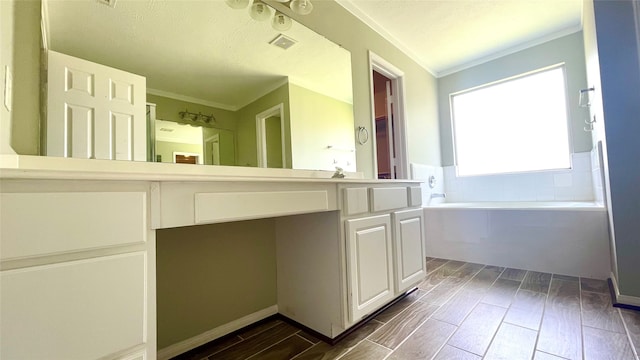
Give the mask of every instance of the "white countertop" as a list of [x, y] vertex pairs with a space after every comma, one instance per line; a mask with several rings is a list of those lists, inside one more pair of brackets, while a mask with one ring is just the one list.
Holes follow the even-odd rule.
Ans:
[[320, 182], [343, 183], [382, 183], [405, 182], [418, 183], [422, 181], [414, 180], [391, 180], [365, 179], [362, 173], [346, 173], [346, 178], [332, 179], [333, 171], [263, 168], [227, 166], [214, 166], [182, 164], [104, 160], [2, 154], [0, 158], [0, 178], [11, 179], [68, 179], [91, 180], [133, 180], [156, 181], [241, 181], [264, 182]]

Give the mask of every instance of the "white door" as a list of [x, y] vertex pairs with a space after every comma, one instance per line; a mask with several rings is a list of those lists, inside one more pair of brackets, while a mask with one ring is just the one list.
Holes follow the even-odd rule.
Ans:
[[146, 121], [146, 78], [49, 50], [48, 55], [47, 124], [46, 129], [46, 155], [66, 157], [145, 161], [147, 144]]
[[426, 276], [426, 261], [424, 251], [424, 215], [422, 209], [414, 209], [412, 210], [400, 211], [393, 213], [394, 239], [395, 267], [396, 273], [395, 281], [396, 287], [396, 292], [399, 293], [406, 291], [420, 281]]
[[391, 234], [391, 223], [389, 214], [346, 221], [347, 257], [349, 316], [349, 321], [353, 323], [361, 319], [366, 315], [371, 313], [392, 299], [394, 295], [393, 290], [393, 265]]

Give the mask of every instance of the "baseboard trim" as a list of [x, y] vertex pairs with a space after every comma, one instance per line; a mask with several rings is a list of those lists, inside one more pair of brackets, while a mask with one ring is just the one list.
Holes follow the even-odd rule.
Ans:
[[250, 314], [195, 336], [159, 350], [157, 354], [157, 360], [166, 360], [186, 352], [228, 334], [278, 313], [278, 309], [277, 304]]
[[616, 307], [629, 309], [636, 310], [640, 310], [640, 298], [632, 296], [624, 295], [620, 294], [616, 278], [612, 272], [608, 280], [612, 301], [613, 306]]

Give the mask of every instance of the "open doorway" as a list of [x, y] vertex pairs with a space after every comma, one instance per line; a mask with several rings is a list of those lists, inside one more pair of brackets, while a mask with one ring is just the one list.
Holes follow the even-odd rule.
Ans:
[[376, 176], [380, 179], [400, 179], [407, 178], [405, 127], [403, 115], [403, 98], [402, 89], [403, 73], [392, 65], [373, 53], [370, 53], [371, 81], [371, 87], [373, 110], [373, 122], [372, 126], [375, 131], [374, 141], [376, 158], [375, 165]]
[[257, 151], [258, 163], [258, 167], [280, 168], [284, 168], [286, 163], [285, 152], [283, 113], [283, 104], [280, 104], [260, 113], [256, 117]]

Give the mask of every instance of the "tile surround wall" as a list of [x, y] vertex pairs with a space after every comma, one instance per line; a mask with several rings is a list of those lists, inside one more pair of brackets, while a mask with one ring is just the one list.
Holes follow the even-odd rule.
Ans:
[[604, 204], [604, 193], [603, 180], [604, 176], [603, 171], [601, 164], [600, 158], [601, 146], [601, 141], [590, 153], [591, 157], [592, 178], [593, 190], [594, 201], [601, 204]]
[[[443, 170], [444, 180], [444, 189], [447, 195], [446, 202], [512, 201], [601, 201], [602, 195], [602, 184], [600, 180], [600, 169], [597, 160], [597, 152], [592, 151], [572, 154], [572, 169], [564, 170], [546, 171], [518, 174], [511, 174], [484, 176], [456, 177], [455, 166], [445, 166]], [[592, 160], [595, 155], [596, 161]]]

